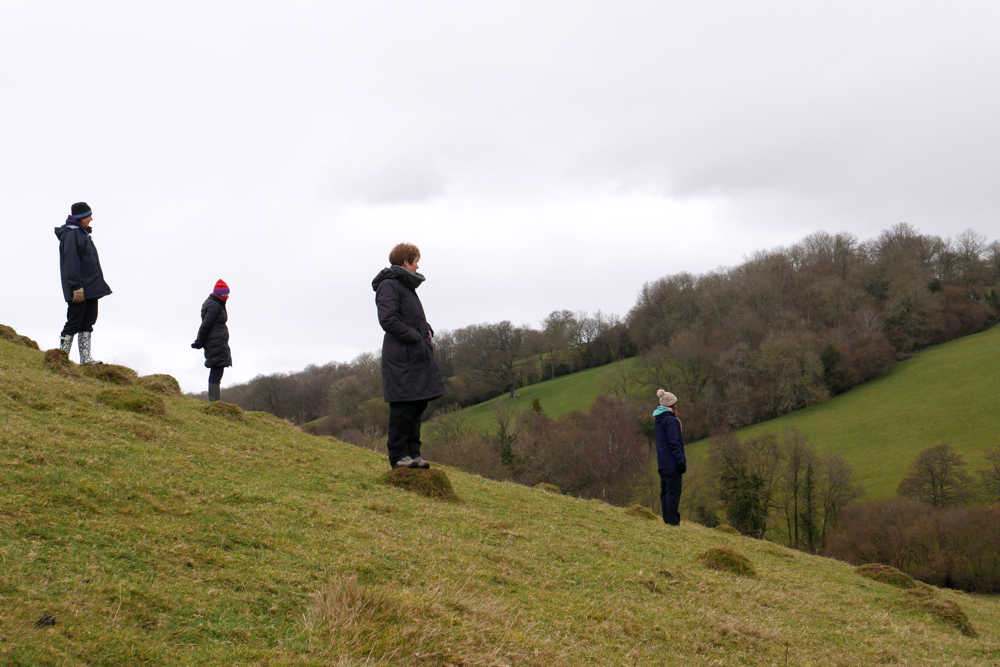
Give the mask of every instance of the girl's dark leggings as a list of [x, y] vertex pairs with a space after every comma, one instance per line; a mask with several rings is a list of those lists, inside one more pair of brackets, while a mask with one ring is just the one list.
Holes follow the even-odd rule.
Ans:
[[208, 382], [211, 384], [217, 384], [221, 382], [225, 368], [223, 367], [211, 367], [210, 370], [209, 378]]

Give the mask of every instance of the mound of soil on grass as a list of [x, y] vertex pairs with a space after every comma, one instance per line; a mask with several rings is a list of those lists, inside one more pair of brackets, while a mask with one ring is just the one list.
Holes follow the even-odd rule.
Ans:
[[543, 482], [536, 485], [533, 488], [549, 493], [561, 495], [561, 490], [556, 486], [552, 484]]
[[67, 376], [78, 376], [80, 372], [77, 366], [69, 360], [68, 353], [60, 348], [47, 350], [44, 355], [43, 362], [47, 369], [57, 374]]
[[913, 608], [918, 608], [957, 630], [967, 637], [978, 637], [977, 631], [960, 605], [953, 601], [938, 595], [937, 591], [929, 586], [905, 591], [903, 598], [904, 605]]
[[246, 422], [246, 413], [237, 405], [220, 401], [215, 401], [206, 404], [201, 410], [206, 414], [224, 418], [238, 422]]
[[404, 468], [394, 468], [385, 474], [381, 479], [385, 484], [410, 491], [429, 498], [455, 502], [459, 500], [445, 472], [438, 468], [426, 469]]
[[111, 364], [102, 364], [98, 365], [81, 366], [82, 373], [87, 377], [120, 386], [127, 386], [134, 385], [138, 379], [138, 374], [133, 370], [127, 367]]
[[22, 345], [36, 350], [40, 349], [38, 343], [26, 336], [18, 334], [12, 327], [0, 324], [0, 339], [9, 341], [15, 344]]
[[141, 414], [154, 415], [162, 415], [166, 413], [165, 403], [159, 395], [137, 387], [118, 387], [101, 390], [97, 396], [98, 402], [116, 409], [129, 411]]
[[756, 573], [752, 563], [743, 555], [728, 547], [718, 547], [709, 549], [696, 559], [708, 569], [730, 572], [742, 576], [755, 577]]
[[658, 518], [656, 514], [651, 511], [647, 508], [637, 504], [625, 509], [625, 514], [647, 520], [654, 520]]
[[727, 524], [723, 524], [716, 527], [715, 530], [721, 532], [735, 535], [739, 535], [739, 531]]
[[877, 563], [863, 565], [856, 568], [856, 573], [867, 578], [904, 589], [912, 589], [916, 587], [916, 582], [907, 574], [893, 567]]
[[143, 388], [156, 393], [169, 396], [181, 396], [181, 389], [179, 383], [174, 377], [166, 374], [155, 374], [141, 377], [138, 380], [138, 385]]

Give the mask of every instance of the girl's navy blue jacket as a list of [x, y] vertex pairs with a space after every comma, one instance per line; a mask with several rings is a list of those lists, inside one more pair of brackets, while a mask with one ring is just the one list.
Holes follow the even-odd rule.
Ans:
[[680, 422], [673, 412], [663, 408], [658, 408], [654, 415], [655, 425], [654, 429], [657, 453], [657, 468], [662, 469], [676, 469], [680, 467], [686, 467], [686, 461], [683, 437]]

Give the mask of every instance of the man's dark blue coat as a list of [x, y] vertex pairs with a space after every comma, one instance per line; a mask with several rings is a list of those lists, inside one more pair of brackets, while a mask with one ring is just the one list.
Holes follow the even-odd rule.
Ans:
[[105, 281], [96, 247], [92, 239], [90, 228], [83, 228], [78, 225], [67, 222], [60, 227], [55, 228], [55, 233], [60, 243], [60, 257], [61, 277], [64, 299], [68, 302], [72, 301], [74, 291], [83, 287], [85, 300], [100, 298], [111, 294], [112, 290]]

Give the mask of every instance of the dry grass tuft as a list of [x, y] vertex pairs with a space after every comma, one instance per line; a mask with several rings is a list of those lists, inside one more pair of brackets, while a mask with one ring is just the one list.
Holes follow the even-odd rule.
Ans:
[[207, 403], [201, 410], [206, 414], [224, 418], [241, 423], [246, 421], [246, 413], [237, 405], [220, 401]]
[[548, 483], [543, 483], [536, 484], [533, 488], [549, 493], [561, 495], [561, 491], [558, 486]]
[[169, 396], [180, 396], [182, 392], [178, 381], [170, 375], [166, 374], [155, 374], [141, 377], [138, 380], [138, 385], [143, 388], [156, 393]]
[[658, 516], [647, 508], [637, 504], [626, 509], [625, 512], [628, 515], [647, 520], [654, 520], [659, 518]]
[[448, 477], [444, 471], [438, 468], [429, 469], [395, 468], [386, 473], [381, 479], [385, 484], [410, 491], [429, 498], [455, 502], [459, 500], [455, 493]]
[[955, 602], [946, 598], [939, 596], [933, 588], [921, 588], [905, 591], [903, 598], [903, 602], [906, 607], [919, 608], [948, 625], [958, 630], [965, 636], [973, 638], [978, 637], [977, 631], [962, 608]]
[[716, 547], [708, 550], [699, 556], [697, 560], [709, 569], [730, 572], [741, 576], [756, 577], [756, 572], [751, 562], [743, 555], [728, 547]]
[[123, 387], [121, 388], [111, 388], [100, 391], [97, 396], [97, 401], [112, 408], [150, 415], [162, 415], [166, 413], [166, 407], [162, 397], [140, 388], [134, 387]]
[[0, 324], [0, 339], [4, 340], [36, 350], [40, 350], [38, 343], [28, 337], [19, 334], [11, 327]]
[[876, 563], [858, 566], [855, 571], [860, 575], [867, 578], [904, 589], [912, 589], [916, 587], [916, 582], [907, 574], [893, 567]]
[[127, 367], [113, 364], [99, 364], [101, 365], [83, 366], [80, 368], [85, 376], [101, 381], [120, 386], [125, 386], [134, 385], [138, 379], [138, 374], [133, 370]]
[[72, 376], [78, 376], [80, 373], [79, 368], [73, 363], [69, 359], [68, 353], [60, 348], [46, 350], [43, 361], [47, 369], [59, 375]]

